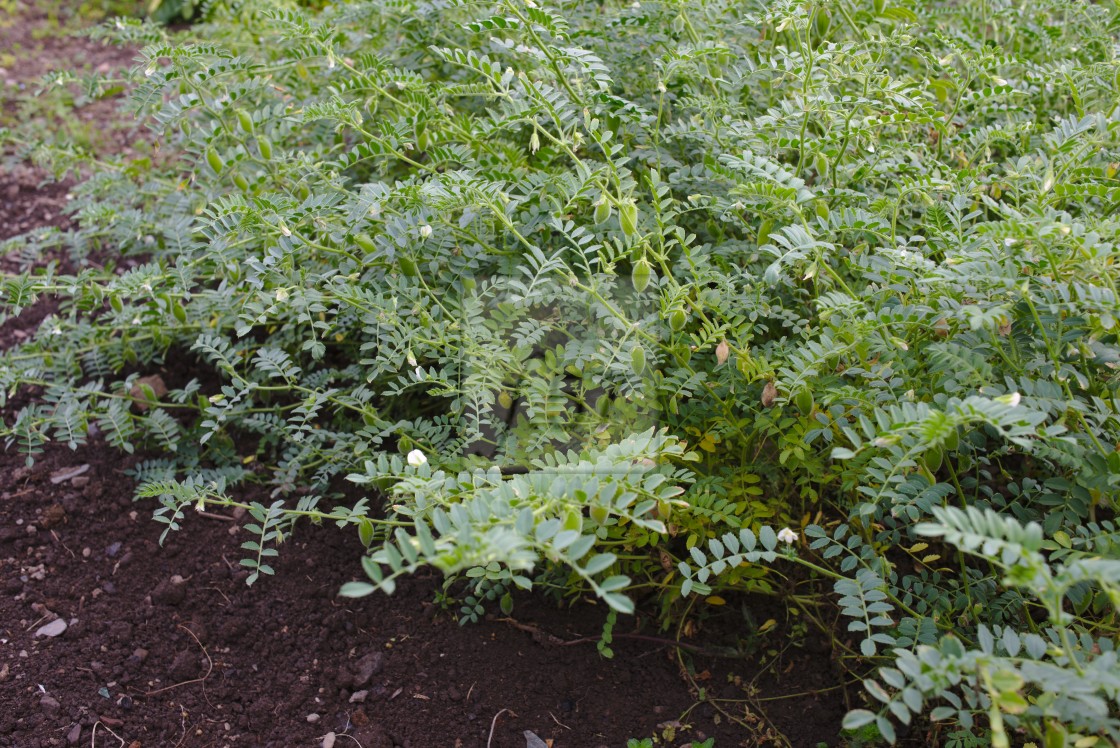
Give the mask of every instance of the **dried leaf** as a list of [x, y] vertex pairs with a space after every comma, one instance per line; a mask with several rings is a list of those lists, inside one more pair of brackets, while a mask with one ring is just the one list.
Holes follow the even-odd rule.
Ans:
[[54, 471], [50, 477], [50, 482], [55, 485], [68, 481], [89, 471], [91, 465], [87, 464], [64, 468]]
[[778, 393], [776, 385], [772, 381], [768, 381], [764, 386], [761, 397], [761, 404], [767, 408], [771, 407]]
[[717, 346], [715, 350], [717, 365], [722, 365], [729, 359], [730, 347], [726, 340], [722, 340]]
[[523, 734], [526, 740], [526, 748], [549, 748], [548, 743], [547, 743], [531, 731], [526, 730]]
[[143, 412], [169, 392], [160, 375], [150, 375], [136, 380], [129, 394], [133, 399], [138, 410]]

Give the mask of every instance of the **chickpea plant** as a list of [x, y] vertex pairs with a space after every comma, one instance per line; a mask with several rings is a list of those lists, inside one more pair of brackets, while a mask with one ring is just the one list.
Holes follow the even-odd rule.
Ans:
[[[548, 0], [457, 3], [349, 1], [314, 11], [276, 0], [215, 0], [198, 6], [207, 21], [176, 35], [153, 24], [118, 20], [97, 33], [142, 47], [128, 101], [160, 146], [152, 160], [111, 160], [18, 129], [2, 133], [14, 155], [87, 178], [74, 192], [75, 229], [10, 240], [25, 269], [0, 280], [0, 315], [14, 317], [50, 297], [58, 302], [34, 336], [0, 355], [0, 398], [12, 404], [0, 433], [30, 460], [51, 440], [77, 447], [96, 435], [125, 451], [146, 450], [134, 476], [170, 533], [193, 508], [242, 505], [253, 515], [244, 563], [257, 581], [299, 521], [330, 522], [359, 536], [368, 550], [345, 596], [387, 591], [422, 565], [443, 570], [467, 620], [535, 585], [599, 596], [615, 615], [652, 608], [666, 627], [700, 596], [751, 593], [777, 597], [832, 638], [835, 656], [867, 686], [843, 726], [897, 740], [901, 728], [974, 744], [1112, 745], [1120, 739], [1116, 643], [1120, 589], [1117, 247], [1120, 163], [1116, 3], [872, 0], [690, 0], [588, 3]], [[241, 502], [239, 485], [269, 486], [268, 502]], [[164, 367], [171, 373], [163, 394], [145, 378]]]

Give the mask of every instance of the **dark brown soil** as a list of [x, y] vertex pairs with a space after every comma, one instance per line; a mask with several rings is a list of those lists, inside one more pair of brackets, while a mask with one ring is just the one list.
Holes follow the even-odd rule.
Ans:
[[[150, 505], [136, 505], [122, 470], [131, 462], [105, 446], [94, 445], [76, 452], [53, 446], [29, 470], [12, 451], [0, 456], [0, 641], [0, 746], [119, 745], [118, 739], [140, 746], [315, 746], [330, 732], [352, 736], [363, 746], [486, 746], [495, 715], [493, 746], [525, 746], [525, 729], [561, 746], [623, 746], [628, 737], [653, 735], [679, 720], [676, 743], [714, 735], [717, 747], [772, 744], [760, 714], [744, 704], [724, 703], [728, 712], [755, 720], [756, 730], [713, 720], [714, 709], [697, 703], [669, 645], [617, 636], [612, 660], [601, 659], [592, 641], [569, 645], [564, 642], [598, 636], [604, 611], [589, 603], [564, 611], [540, 599], [519, 601], [512, 619], [462, 626], [431, 602], [441, 580], [429, 575], [410, 580], [393, 596], [350, 601], [335, 597], [340, 584], [354, 577], [361, 545], [333, 528], [302, 527], [285, 545], [275, 576], [246, 588], [238, 547], [246, 538], [240, 522], [194, 516], [160, 548], [161, 526], [150, 520]], [[797, 747], [833, 739], [841, 710], [833, 692], [820, 699], [805, 695], [789, 702], [793, 710], [778, 726]], [[832, 677], [811, 652], [801, 649], [782, 659], [778, 683], [769, 674], [758, 684], [768, 697], [826, 687]], [[756, 665], [696, 656], [692, 667], [712, 696], [746, 699]], [[69, 625], [57, 639], [35, 633], [57, 617]], [[62, 470], [84, 465], [88, 471], [55, 484]], [[616, 633], [624, 634], [635, 625], [633, 619], [620, 621]], [[690, 642], [714, 646], [719, 640], [698, 636]]]
[[[240, 558], [244, 519], [194, 516], [160, 548], [161, 525], [151, 521], [152, 504], [136, 504], [125, 469], [137, 462], [96, 441], [76, 451], [52, 444], [30, 468], [14, 449], [0, 450], [0, 748], [67, 746], [149, 748], [328, 745], [373, 747], [524, 748], [528, 730], [556, 748], [622, 747], [628, 738], [658, 736], [660, 746], [679, 746], [714, 736], [716, 747], [835, 744], [845, 702], [823, 638], [793, 632], [781, 609], [753, 599], [693, 616], [689, 647], [739, 646], [756, 652], [748, 659], [719, 658], [677, 648], [645, 618], [619, 618], [611, 660], [595, 650], [606, 611], [590, 600], [566, 608], [541, 597], [519, 600], [512, 616], [460, 627], [453, 612], [434, 603], [443, 580], [430, 573], [405, 581], [392, 599], [379, 595], [356, 601], [336, 597], [339, 585], [357, 576], [362, 548], [353, 535], [303, 524], [284, 544], [275, 575], [247, 588]], [[44, 184], [42, 173], [23, 165], [0, 171], [0, 240], [40, 226], [69, 227], [64, 211], [68, 185]], [[0, 73], [11, 91], [52, 67], [72, 63], [89, 42], [34, 41], [45, 20], [25, 1], [16, 22], [0, 29], [0, 49], [36, 50], [34, 60]], [[0, 348], [19, 345], [55, 307], [45, 299], [0, 327]], [[769, 634], [754, 639], [740, 612], [740, 603], [760, 622], [772, 617], [780, 622]], [[112, 132], [115, 107], [100, 105], [90, 113]], [[58, 619], [67, 627], [55, 638], [38, 632]], [[12, 258], [1, 258], [0, 270], [12, 271]], [[61, 471], [88, 466], [69, 478]], [[117, 63], [132, 52], [115, 50]]]
[[43, 226], [54, 226], [65, 230], [69, 225], [69, 219], [63, 211], [68, 200], [68, 185], [49, 182], [43, 171], [24, 165], [19, 165], [9, 170], [0, 170], [0, 242]]

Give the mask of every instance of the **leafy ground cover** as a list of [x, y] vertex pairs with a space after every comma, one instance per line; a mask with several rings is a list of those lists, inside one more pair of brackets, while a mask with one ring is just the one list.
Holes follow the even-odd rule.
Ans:
[[[917, 739], [953, 745], [1103, 745], [1120, 739], [1115, 643], [1120, 582], [1114, 509], [1120, 472], [1116, 337], [1117, 9], [1114, 3], [699, 2], [394, 4], [357, 0], [314, 11], [274, 2], [212, 3], [208, 22], [177, 36], [151, 24], [123, 20], [97, 34], [142, 46], [129, 97], [160, 147], [148, 157], [110, 158], [16, 127], [7, 134], [17, 156], [90, 178], [74, 190], [74, 229], [12, 241], [27, 270], [5, 277], [1, 302], [12, 317], [51, 303], [34, 336], [4, 354], [0, 377], [9, 401], [7, 443], [33, 464], [49, 441], [80, 447], [95, 438], [127, 453], [160, 449], [128, 470], [169, 539], [197, 512], [246, 512], [245, 582], [270, 584], [280, 553], [310, 524], [332, 527], [362, 544], [361, 578], [341, 586], [347, 599], [391, 593], [414, 573], [443, 574], [437, 600], [466, 622], [518, 612], [528, 599], [599, 600], [601, 656], [613, 656], [615, 628], [635, 614], [667, 638], [736, 611], [742, 637], [825, 635], [845, 678], [865, 679], [843, 722], [852, 743]], [[780, 614], [763, 618], [742, 601], [766, 597]], [[70, 264], [41, 266], [56, 251]]]

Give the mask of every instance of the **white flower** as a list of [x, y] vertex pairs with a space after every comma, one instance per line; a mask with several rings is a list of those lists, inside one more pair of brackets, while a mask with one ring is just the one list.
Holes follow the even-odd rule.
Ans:
[[424, 224], [419, 228], [419, 233], [422, 238], [427, 238], [431, 236], [433, 231], [430, 225]]
[[51, 334], [56, 336], [62, 334], [63, 332], [61, 328], [57, 323], [51, 328]]
[[1015, 392], [996, 398], [996, 400], [1014, 407], [1018, 406], [1021, 401], [1021, 394], [1017, 392]]
[[787, 544], [792, 544], [798, 541], [798, 533], [787, 527], [779, 531], [777, 535], [779, 540]]
[[423, 452], [417, 448], [409, 452], [406, 459], [408, 464], [413, 467], [419, 467], [427, 463], [427, 459]]

